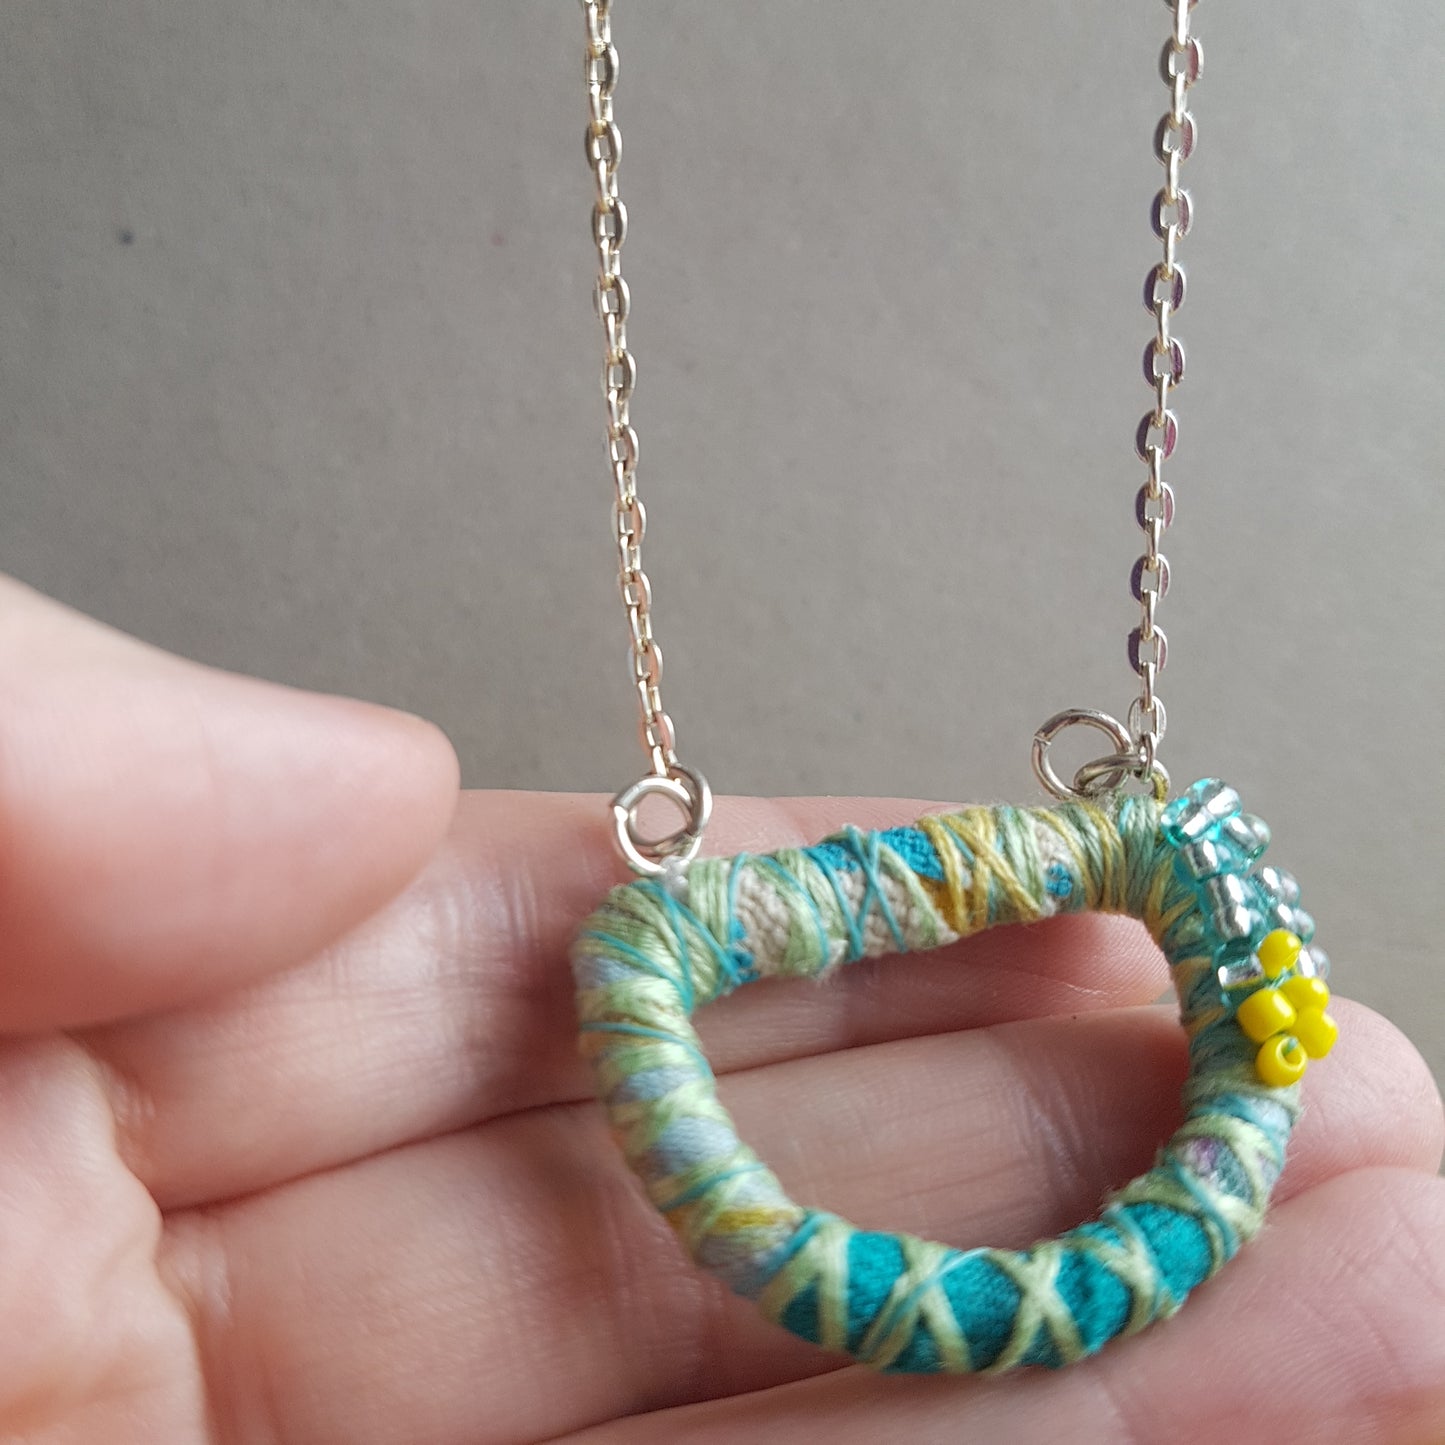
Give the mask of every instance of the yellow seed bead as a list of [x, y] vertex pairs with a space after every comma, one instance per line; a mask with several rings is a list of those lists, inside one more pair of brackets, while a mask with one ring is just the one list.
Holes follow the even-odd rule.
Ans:
[[1256, 1043], [1263, 1043], [1273, 1035], [1291, 1028], [1296, 1018], [1295, 1008], [1283, 994], [1274, 988], [1264, 988], [1247, 997], [1240, 1005], [1237, 1014], [1238, 1022], [1247, 1036]]
[[1311, 1058], [1319, 1059], [1329, 1054], [1337, 1041], [1339, 1034], [1339, 1027], [1333, 1017], [1319, 1008], [1312, 1007], [1301, 1011], [1292, 1029]]
[[1256, 1057], [1256, 1071], [1263, 1082], [1272, 1087], [1283, 1088], [1297, 1083], [1304, 1074], [1308, 1061], [1306, 1052], [1295, 1039], [1286, 1034], [1280, 1034], [1266, 1042], [1260, 1049]]
[[1267, 977], [1276, 978], [1293, 966], [1298, 958], [1303, 946], [1301, 939], [1296, 934], [1284, 929], [1276, 929], [1266, 936], [1257, 948], [1257, 955]]
[[1297, 1010], [1315, 1009], [1323, 1010], [1328, 1007], [1331, 995], [1327, 984], [1319, 977], [1297, 977], [1288, 980], [1281, 986], [1281, 990]]

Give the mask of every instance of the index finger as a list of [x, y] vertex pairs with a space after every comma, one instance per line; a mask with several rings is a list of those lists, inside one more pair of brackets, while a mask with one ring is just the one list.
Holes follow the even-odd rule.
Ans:
[[166, 654], [74, 612], [7, 578], [0, 579], [0, 949], [0, 1031], [29, 1032], [108, 1019], [203, 998], [305, 958], [377, 909], [418, 871], [447, 827], [456, 798], [456, 761], [444, 736], [427, 722], [371, 704], [315, 694], [225, 673]]
[[[90, 1035], [86, 1043], [123, 1078], [131, 1164], [167, 1205], [205, 1202], [523, 1109], [586, 1096], [592, 1088], [576, 1050], [576, 1015], [566, 949], [576, 929], [624, 872], [613, 851], [602, 798], [554, 794], [466, 793], [449, 838], [414, 885], [381, 915], [315, 960], [229, 998]], [[996, 930], [934, 952], [849, 965], [825, 982], [775, 983], [730, 996], [698, 1020], [718, 1073], [873, 1043], [1057, 1013], [1074, 1013], [1148, 1001], [1166, 984], [1164, 961], [1140, 924], [1083, 915], [1032, 928]], [[882, 828], [918, 814], [928, 804], [882, 799], [720, 799], [710, 840], [718, 851], [770, 849], [814, 840], [846, 823]]]

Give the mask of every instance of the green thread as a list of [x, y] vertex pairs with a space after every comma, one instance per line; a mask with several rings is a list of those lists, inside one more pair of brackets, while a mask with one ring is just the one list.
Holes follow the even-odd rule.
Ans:
[[[973, 808], [922, 819], [916, 828], [869, 834], [850, 828], [816, 847], [693, 863], [684, 900], [651, 882], [615, 889], [573, 944], [583, 1044], [624, 1154], [693, 1257], [804, 1337], [887, 1370], [997, 1373], [1024, 1364], [1064, 1365], [1177, 1310], [1190, 1290], [1222, 1267], [1261, 1226], [1297, 1110], [1297, 1090], [1263, 1086], [1253, 1067], [1253, 1053], [1216, 984], [1211, 928], [1148, 799], [1124, 797], [1043, 809]], [[1110, 1196], [1095, 1221], [1022, 1251], [957, 1249], [913, 1238], [863, 1233], [834, 1215], [798, 1207], [734, 1131], [689, 1018], [696, 1008], [757, 978], [819, 975], [854, 959], [932, 948], [990, 927], [1086, 910], [1140, 917], [1169, 958], [1191, 1056], [1184, 1123], [1148, 1172]]]

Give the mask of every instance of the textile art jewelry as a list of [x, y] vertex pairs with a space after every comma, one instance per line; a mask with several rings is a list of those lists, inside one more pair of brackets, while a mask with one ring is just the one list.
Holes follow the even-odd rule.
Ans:
[[[1052, 717], [1034, 736], [1033, 769], [1058, 803], [1047, 807], [969, 807], [878, 833], [848, 829], [808, 848], [696, 861], [712, 807], [707, 781], [680, 760], [660, 692], [662, 667], [641, 551], [646, 516], [635, 486], [639, 444], [628, 413], [638, 371], [625, 337], [630, 301], [619, 263], [628, 223], [616, 180], [622, 143], [612, 107], [618, 71], [608, 0], [586, 0], [587, 160], [597, 183], [592, 225], [600, 266], [594, 297], [607, 342], [602, 377], [621, 584], [649, 773], [612, 800], [618, 845], [639, 880], [615, 889], [580, 931], [572, 950], [583, 1049], [624, 1156], [694, 1260], [796, 1335], [890, 1372], [1003, 1371], [1022, 1364], [1065, 1365], [1174, 1312], [1260, 1229], [1298, 1111], [1298, 1083], [1309, 1060], [1328, 1054], [1338, 1032], [1328, 1007], [1327, 964], [1290, 874], [1258, 864], [1270, 832], [1223, 782], [1206, 778], [1175, 798], [1157, 755], [1167, 716], [1155, 687], [1168, 653], [1155, 613], [1171, 582], [1160, 539], [1174, 517], [1174, 496], [1163, 475], [1179, 434], [1170, 396], [1185, 376], [1184, 351], [1171, 326], [1187, 291], [1177, 252], [1195, 214], [1179, 174], [1199, 135], [1186, 98], [1201, 73], [1202, 49], [1189, 24], [1193, 0], [1168, 0], [1173, 23], [1160, 63], [1172, 99], [1153, 141], [1168, 176], [1151, 209], [1164, 254], [1147, 275], [1143, 300], [1157, 325], [1143, 358], [1155, 405], [1139, 424], [1135, 447], [1148, 472], [1134, 504], [1147, 544], [1130, 577], [1142, 613], [1127, 648], [1141, 687], [1124, 723], [1089, 709]], [[793, 1203], [766, 1166], [737, 1136], [690, 1018], [700, 1006], [760, 978], [815, 976], [861, 958], [940, 947], [991, 927], [1087, 910], [1140, 918], [1168, 959], [1190, 1048], [1184, 1122], [1149, 1171], [1108, 1198], [1096, 1219], [1024, 1250], [958, 1249], [912, 1237], [859, 1230], [830, 1212]], [[1112, 749], [1063, 782], [1049, 758], [1056, 737], [1077, 725], [1100, 731]], [[643, 834], [637, 810], [655, 794], [677, 807], [682, 824], [660, 840]]]

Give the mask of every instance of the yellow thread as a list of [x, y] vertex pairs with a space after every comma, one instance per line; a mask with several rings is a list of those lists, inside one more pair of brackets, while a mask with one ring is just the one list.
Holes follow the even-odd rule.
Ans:
[[1041, 906], [1008, 864], [997, 845], [998, 827], [993, 811], [986, 809], [970, 809], [954, 819], [954, 830], [958, 837], [974, 854], [974, 884], [970, 919], [971, 931], [980, 931], [989, 925], [989, 901], [992, 894], [1001, 894], [1006, 905], [999, 908], [997, 921], [1033, 921], [1041, 917]]
[[1126, 912], [1128, 871], [1123, 842], [1116, 822], [1094, 803], [1086, 802], [1077, 805], [1079, 811], [1088, 821], [1099, 844], [1101, 862], [1098, 897], [1089, 904], [1091, 908], [1109, 912]]
[[971, 879], [966, 877], [961, 856], [952, 832], [940, 816], [930, 816], [919, 820], [918, 826], [930, 840], [940, 860], [946, 889], [941, 905], [944, 920], [950, 928], [961, 936], [968, 936], [976, 930], [971, 927], [964, 907]]
[[818, 1294], [818, 1314], [820, 1341], [824, 1348], [842, 1351], [847, 1350], [848, 1332], [847, 1306], [848, 1296], [848, 1245], [849, 1231], [845, 1228], [825, 1226], [819, 1230], [811, 1244], [812, 1254], [819, 1277]]

